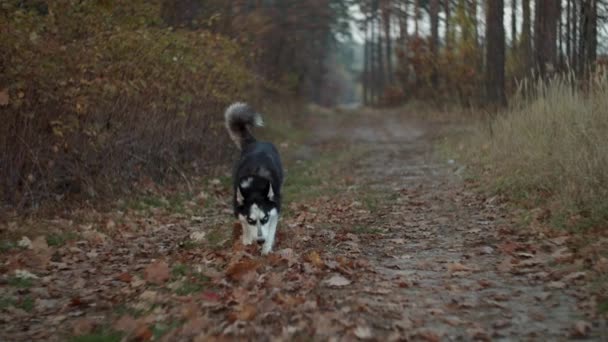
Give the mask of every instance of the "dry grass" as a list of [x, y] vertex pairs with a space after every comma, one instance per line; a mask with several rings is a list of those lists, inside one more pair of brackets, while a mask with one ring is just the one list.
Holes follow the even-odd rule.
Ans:
[[608, 84], [605, 75], [597, 76], [588, 86], [584, 92], [573, 86], [568, 78], [557, 78], [547, 84], [538, 84], [532, 87], [536, 95], [529, 101], [519, 99], [509, 110], [477, 129], [467, 141], [464, 156], [471, 164], [475, 164], [499, 191], [515, 197], [545, 201], [555, 207], [553, 218], [558, 218], [560, 222], [578, 225], [595, 226], [608, 221]]

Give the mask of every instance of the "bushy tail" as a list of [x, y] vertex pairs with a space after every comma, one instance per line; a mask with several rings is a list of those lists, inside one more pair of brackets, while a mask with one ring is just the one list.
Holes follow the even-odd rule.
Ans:
[[255, 137], [251, 134], [250, 126], [255, 126], [260, 127], [264, 125], [261, 115], [253, 110], [248, 104], [240, 102], [235, 102], [228, 107], [225, 112], [225, 121], [226, 127], [231, 138], [236, 144], [239, 149], [241, 149], [248, 144], [256, 141]]

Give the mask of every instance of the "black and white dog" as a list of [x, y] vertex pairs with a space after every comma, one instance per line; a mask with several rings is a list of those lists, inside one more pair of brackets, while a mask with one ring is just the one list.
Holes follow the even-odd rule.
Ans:
[[244, 103], [237, 102], [229, 106], [225, 112], [225, 120], [227, 129], [232, 139], [241, 151], [240, 157], [234, 166], [233, 175], [233, 183], [234, 195], [233, 199], [234, 213], [241, 223], [243, 229], [242, 240], [244, 245], [248, 245], [255, 241], [262, 245], [262, 254], [268, 254], [272, 250], [281, 207], [281, 188], [283, 180], [283, 171], [279, 154], [275, 146], [268, 142], [258, 142], [249, 129], [254, 126], [263, 127], [263, 121], [261, 115], [253, 110], [250, 106]]

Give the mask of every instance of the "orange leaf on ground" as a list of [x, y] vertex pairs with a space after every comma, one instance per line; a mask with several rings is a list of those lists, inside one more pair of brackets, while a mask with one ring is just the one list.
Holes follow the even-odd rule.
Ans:
[[246, 259], [229, 265], [226, 271], [226, 276], [230, 279], [234, 281], [238, 281], [242, 279], [247, 273], [255, 271], [259, 267], [259, 263], [255, 261], [250, 259]]
[[257, 311], [255, 306], [248, 304], [244, 304], [246, 305], [243, 305], [236, 311], [231, 314], [230, 317], [232, 320], [249, 321], [255, 318]]
[[167, 281], [170, 277], [170, 272], [168, 264], [163, 261], [156, 261], [147, 266], [144, 272], [144, 276], [146, 281], [150, 283], [157, 284], [161, 284]]
[[322, 260], [320, 256], [316, 251], [312, 251], [307, 255], [306, 260], [308, 261], [315, 266], [319, 268], [323, 268], [325, 265], [324, 261]]
[[131, 282], [133, 278], [129, 273], [125, 272], [124, 272], [117, 276], [117, 278], [118, 280], [126, 283], [130, 283]]

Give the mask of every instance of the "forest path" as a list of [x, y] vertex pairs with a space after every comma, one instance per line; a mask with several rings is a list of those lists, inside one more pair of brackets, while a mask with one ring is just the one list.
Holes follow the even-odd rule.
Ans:
[[[353, 335], [368, 333], [383, 340], [387, 337], [421, 340], [521, 340], [558, 341], [586, 335], [589, 327], [577, 305], [585, 293], [575, 284], [585, 276], [573, 262], [562, 237], [539, 241], [520, 229], [513, 215], [496, 197], [486, 198], [472, 191], [458, 175], [464, 168], [442, 159], [434, 152], [440, 132], [446, 127], [411, 118], [401, 112], [369, 111], [338, 120], [321, 120], [316, 123], [316, 141], [341, 141], [360, 146], [366, 152], [347, 168], [355, 179], [353, 183], [363, 186], [362, 196], [375, 196], [376, 200], [369, 223], [372, 232], [358, 238], [360, 254], [369, 263], [366, 271], [356, 272], [356, 284], [329, 294], [337, 310], [358, 311]], [[600, 340], [606, 329], [590, 337]]]
[[0, 341], [119, 341], [123, 340], [198, 341], [231, 340], [272, 341], [318, 341], [385, 340], [434, 341], [510, 340], [557, 341], [580, 337], [598, 341], [607, 336], [604, 327], [583, 314], [594, 311], [584, 289], [586, 274], [566, 246], [567, 236], [538, 239], [517, 224], [511, 211], [496, 198], [485, 198], [460, 179], [461, 166], [442, 160], [434, 150], [437, 139], [448, 126], [415, 119], [397, 111], [362, 110], [311, 115], [308, 127], [313, 131], [306, 143], [276, 141], [287, 164], [284, 194], [284, 210], [274, 254], [261, 257], [257, 246], [242, 247], [231, 213], [230, 177], [193, 181], [194, 193], [159, 189], [151, 182], [140, 184], [146, 196], [119, 202], [108, 213], [85, 207], [68, 214], [59, 212], [53, 220], [21, 220], [2, 226], [7, 234], [26, 234], [25, 226], [34, 227], [40, 233], [30, 233], [31, 240], [21, 239], [20, 246], [3, 244], [0, 256]]

